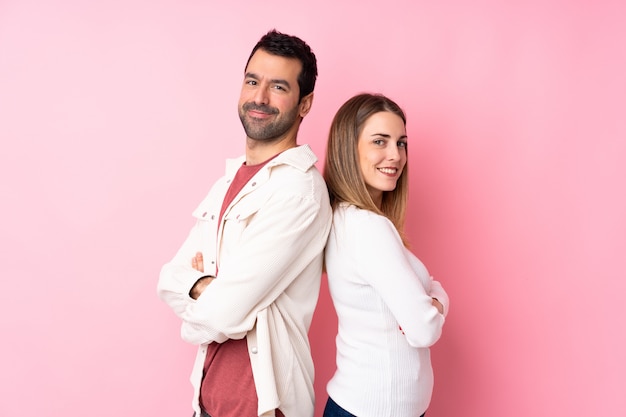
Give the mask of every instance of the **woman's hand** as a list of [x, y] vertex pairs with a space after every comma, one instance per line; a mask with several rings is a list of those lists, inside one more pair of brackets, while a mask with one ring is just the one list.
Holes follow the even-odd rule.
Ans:
[[443, 306], [436, 298], [432, 298], [432, 305], [436, 307], [441, 315], [442, 313], [443, 315]]

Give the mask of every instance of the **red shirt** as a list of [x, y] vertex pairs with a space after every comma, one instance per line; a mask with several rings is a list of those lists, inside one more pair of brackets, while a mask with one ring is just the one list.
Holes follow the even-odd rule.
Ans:
[[[200, 404], [203, 410], [213, 417], [258, 417], [258, 399], [252, 373], [246, 338], [238, 340], [230, 339], [222, 343], [212, 343], [208, 345], [204, 366], [204, 372], [200, 392]], [[260, 164], [249, 166], [244, 163], [237, 172], [225, 196], [220, 214], [220, 222], [226, 209], [237, 195], [254, 175], [274, 157]], [[276, 410], [276, 417], [284, 417], [280, 411]]]

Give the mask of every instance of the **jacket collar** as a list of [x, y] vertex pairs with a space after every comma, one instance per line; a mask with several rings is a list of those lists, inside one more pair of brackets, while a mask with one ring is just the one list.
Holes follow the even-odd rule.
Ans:
[[[309, 145], [305, 144], [288, 149], [284, 151], [266, 165], [266, 168], [270, 168], [276, 166], [284, 164], [290, 165], [304, 172], [311, 168], [318, 160]], [[226, 160], [226, 175], [236, 172], [245, 161], [245, 155], [237, 158]]]

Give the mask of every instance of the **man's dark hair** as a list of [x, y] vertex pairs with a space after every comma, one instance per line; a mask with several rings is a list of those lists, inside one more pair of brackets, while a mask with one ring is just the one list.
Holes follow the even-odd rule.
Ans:
[[309, 46], [304, 41], [297, 37], [281, 33], [272, 29], [260, 39], [253, 49], [246, 63], [246, 68], [255, 52], [259, 49], [261, 49], [271, 54], [287, 58], [294, 58], [300, 61], [302, 65], [302, 69], [298, 77], [299, 92], [299, 101], [305, 96], [313, 92], [316, 80], [318, 74], [317, 69], [316, 57]]

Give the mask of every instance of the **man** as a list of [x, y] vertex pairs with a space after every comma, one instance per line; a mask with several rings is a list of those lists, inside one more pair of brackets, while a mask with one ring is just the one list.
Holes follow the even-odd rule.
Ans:
[[225, 176], [218, 180], [193, 214], [198, 221], [173, 259], [162, 268], [158, 285], [158, 294], [182, 320], [181, 336], [188, 342], [200, 345], [191, 378], [194, 389], [193, 407], [197, 416], [227, 417], [280, 416], [293, 417], [314, 416], [313, 366], [308, 339], [308, 332], [319, 292], [322, 264], [322, 254], [330, 228], [331, 212], [325, 183], [313, 164], [318, 160], [307, 145], [297, 146], [297, 135], [300, 124], [311, 108], [317, 71], [315, 55], [301, 39], [274, 31], [265, 34], [253, 49], [247, 63], [238, 107], [240, 118], [246, 134], [245, 156], [227, 163]]

